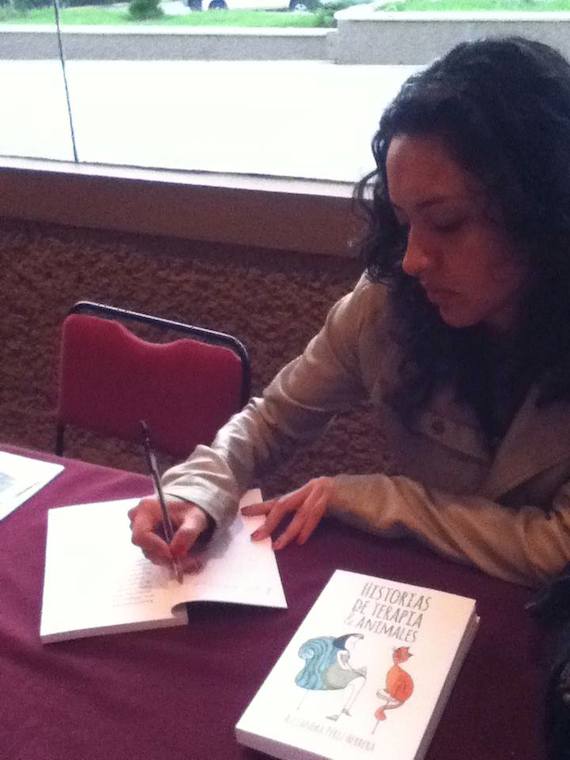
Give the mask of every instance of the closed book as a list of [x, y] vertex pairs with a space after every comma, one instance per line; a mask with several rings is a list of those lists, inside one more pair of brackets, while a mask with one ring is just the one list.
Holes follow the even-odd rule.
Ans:
[[386, 760], [419, 760], [424, 756], [479, 623], [474, 600], [445, 592], [337, 569], [236, 725], [237, 742], [284, 760], [379, 758]]

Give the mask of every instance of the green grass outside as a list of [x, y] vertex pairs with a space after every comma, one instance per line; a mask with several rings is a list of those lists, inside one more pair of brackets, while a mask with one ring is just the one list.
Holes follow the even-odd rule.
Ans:
[[443, 11], [515, 11], [536, 12], [559, 11], [570, 11], [570, 0], [399, 0], [395, 2], [383, 5], [379, 10], [388, 11], [427, 11], [432, 12]]
[[[127, 8], [93, 7], [62, 8], [60, 15], [62, 25], [132, 25], [173, 26], [282, 27], [293, 27], [302, 28], [323, 26], [321, 14], [306, 14], [272, 11], [242, 11], [236, 10], [195, 12], [183, 16], [167, 15], [147, 21], [135, 21], [129, 16]], [[55, 20], [53, 8], [42, 8], [23, 12], [0, 9], [0, 23], [19, 24], [54, 24]]]
[[[178, 26], [271, 27], [308, 28], [334, 26], [333, 10], [321, 10], [314, 13], [292, 13], [288, 12], [235, 10], [194, 12], [183, 16], [169, 15], [146, 21], [135, 20], [129, 15], [126, 3], [123, 7], [86, 6], [60, 9], [62, 25], [127, 25]], [[479, 10], [502, 11], [570, 11], [570, 0], [397, 0], [379, 7], [378, 11], [431, 11], [468, 11]], [[54, 12], [52, 7], [22, 11], [18, 11], [0, 6], [0, 23], [29, 25], [38, 24], [54, 24]]]

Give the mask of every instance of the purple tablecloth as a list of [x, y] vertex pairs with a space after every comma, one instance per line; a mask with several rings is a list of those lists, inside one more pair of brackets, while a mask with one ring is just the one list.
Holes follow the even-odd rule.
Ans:
[[[430, 760], [537, 760], [543, 756], [540, 725], [541, 693], [544, 676], [542, 633], [522, 608], [532, 592], [487, 577], [473, 569], [449, 563], [411, 542], [382, 540], [331, 522], [323, 523], [306, 547], [291, 547], [277, 554], [289, 607], [286, 611], [216, 605], [193, 607], [188, 627], [91, 638], [41, 646], [39, 636], [47, 509], [54, 506], [143, 495], [150, 490], [150, 481], [143, 476], [37, 453], [36, 457], [65, 463], [65, 471], [0, 524], [1, 607], [0, 632], [0, 756], [12, 760], [224, 760], [260, 758], [257, 753], [238, 747], [233, 736], [235, 723], [336, 567], [460, 593], [477, 599], [481, 625], [425, 759]], [[16, 453], [31, 455], [28, 451], [4, 447]], [[101, 562], [105, 563], [105, 549], [101, 546]]]

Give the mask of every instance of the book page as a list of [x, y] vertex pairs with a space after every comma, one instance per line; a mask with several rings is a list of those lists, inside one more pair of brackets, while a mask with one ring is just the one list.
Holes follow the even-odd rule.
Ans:
[[253, 543], [249, 537], [261, 519], [237, 516], [227, 532], [221, 531], [200, 555], [203, 567], [198, 573], [185, 574], [183, 585], [177, 582], [170, 568], [154, 566], [131, 542], [127, 511], [138, 503], [138, 499], [116, 501], [57, 508], [49, 510], [45, 576], [40, 638], [46, 642], [119, 631], [180, 625], [187, 621], [185, 601], [218, 601], [276, 607], [287, 607], [273, 551], [269, 540]]
[[[187, 588], [177, 594], [181, 599], [195, 601], [214, 601], [240, 603], [283, 608], [287, 606], [270, 538], [260, 541], [252, 542], [250, 536], [264, 521], [264, 516], [246, 517], [239, 514], [226, 531], [219, 531], [203, 554], [199, 555], [203, 563], [202, 570], [189, 576], [186, 583]], [[259, 490], [251, 490], [241, 499], [240, 506], [260, 501], [262, 497]]]
[[6, 452], [0, 452], [0, 520], [8, 515], [48, 483], [64, 469], [62, 465], [47, 462]]

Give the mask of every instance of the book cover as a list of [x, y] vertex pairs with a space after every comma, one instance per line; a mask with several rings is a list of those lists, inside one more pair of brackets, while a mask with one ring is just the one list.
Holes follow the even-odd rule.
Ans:
[[[282, 608], [287, 606], [271, 541], [251, 542], [250, 535], [262, 523], [264, 517], [246, 517], [239, 513], [227, 529], [219, 531], [200, 554], [202, 570], [185, 575], [182, 585], [177, 582], [170, 567], [154, 566], [131, 541], [128, 512], [139, 499], [122, 500], [49, 509], [40, 639], [45, 643], [75, 638], [128, 631], [182, 625], [188, 621], [186, 603], [201, 601], [233, 603]], [[242, 504], [258, 501], [261, 497], [259, 491], [250, 491], [242, 500]]]
[[478, 621], [474, 600], [435, 590], [337, 569], [236, 726], [236, 736], [240, 743], [285, 760], [368, 758], [390, 758], [400, 760], [420, 760], [426, 750], [458, 672], [476, 631]]

